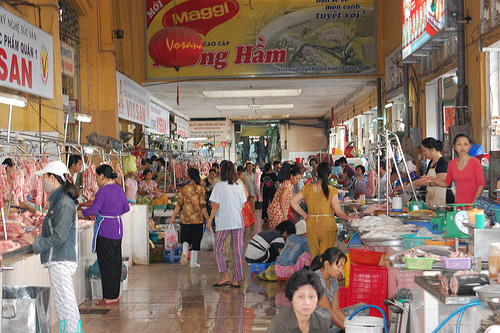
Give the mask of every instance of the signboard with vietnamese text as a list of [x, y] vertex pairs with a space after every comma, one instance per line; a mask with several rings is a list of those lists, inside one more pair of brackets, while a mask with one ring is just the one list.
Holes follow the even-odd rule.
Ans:
[[178, 74], [184, 77], [237, 77], [250, 75], [260, 77], [277, 77], [321, 75], [376, 75], [375, 0], [252, 0], [250, 5], [248, 0], [146, 0], [147, 77], [150, 79], [178, 77], [175, 68], [162, 67], [149, 56], [150, 52], [171, 52], [188, 45], [189, 41], [177, 40], [172, 41], [153, 38], [155, 34], [175, 25], [192, 29], [200, 35], [203, 41], [203, 52], [195, 65], [181, 68]]
[[74, 77], [75, 73], [74, 66], [74, 55], [75, 55], [73, 47], [62, 41], [61, 42], [61, 48], [60, 46], [61, 54], [61, 63], [62, 73], [71, 77]]
[[446, 15], [446, 0], [437, 0], [433, 1], [421, 0], [402, 0], [403, 16], [403, 28], [402, 55], [404, 59], [420, 48], [421, 46], [437, 33], [445, 27]]
[[214, 136], [216, 141], [226, 141], [226, 121], [189, 121], [189, 137], [206, 137], [210, 139], [208, 140], [214, 141]]
[[54, 99], [54, 87], [53, 38], [51, 35], [4, 9], [0, 7], [0, 85], [5, 87], [50, 99]]
[[119, 118], [123, 119], [149, 127], [149, 111], [148, 104], [150, 97], [150, 93], [143, 87], [124, 75], [116, 71], [117, 89], [118, 111]]
[[169, 111], [154, 103], [153, 104], [150, 100], [149, 105], [149, 122], [150, 124], [148, 130], [150, 133], [162, 135], [170, 135], [170, 115]]
[[174, 120], [176, 124], [176, 132], [175, 134], [179, 135], [179, 136], [184, 138], [188, 137], [188, 129], [189, 125], [187, 121], [182, 118], [175, 116]]

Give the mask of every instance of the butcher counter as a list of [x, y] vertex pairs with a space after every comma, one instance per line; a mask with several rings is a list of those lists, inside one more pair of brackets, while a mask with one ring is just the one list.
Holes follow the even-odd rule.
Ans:
[[[40, 261], [40, 256], [33, 253], [32, 246], [21, 241], [22, 247], [10, 253], [4, 254], [1, 263], [2, 267], [13, 267], [13, 270], [7, 270], [3, 272], [3, 284], [17, 286], [35, 286], [50, 287], [50, 282], [47, 269], [44, 269]], [[132, 205], [130, 211], [122, 216], [124, 228], [124, 234], [122, 242], [122, 256], [131, 258], [129, 264], [147, 265], [149, 263], [148, 238], [147, 206], [143, 205]], [[96, 259], [96, 254], [91, 251], [93, 232], [93, 225], [83, 225], [78, 228], [78, 237], [79, 251], [78, 268], [73, 278], [73, 283], [78, 305], [91, 298], [91, 285], [87, 275], [88, 267], [93, 264]], [[51, 319], [53, 324], [58, 320], [56, 315], [53, 301], [51, 301]]]

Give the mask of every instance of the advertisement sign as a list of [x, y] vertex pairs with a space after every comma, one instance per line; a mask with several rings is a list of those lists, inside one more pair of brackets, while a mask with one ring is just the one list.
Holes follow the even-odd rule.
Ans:
[[215, 136], [215, 141], [226, 141], [226, 121], [190, 121], [189, 124], [189, 137], [207, 137], [213, 141]]
[[403, 49], [403, 59], [404, 59], [413, 53], [438, 32], [445, 27], [446, 0], [435, 0], [431, 1], [423, 0], [402, 0], [403, 6], [403, 39], [402, 43]]
[[61, 63], [62, 73], [71, 77], [74, 77], [75, 73], [74, 68], [74, 48], [66, 43], [62, 41], [61, 40], [61, 45], [60, 49], [61, 53]]
[[149, 133], [157, 134], [162, 135], [170, 135], [170, 115], [169, 111], [154, 103], [150, 101], [149, 104], [149, 127], [148, 129]]
[[0, 7], [0, 85], [5, 87], [50, 99], [54, 99], [54, 94], [53, 77], [54, 73], [53, 56], [53, 39], [51, 35], [25, 21], [4, 9]]
[[148, 104], [150, 97], [150, 93], [143, 87], [119, 72], [116, 72], [117, 88], [118, 112], [119, 118], [134, 122], [149, 127], [149, 111]]
[[179, 135], [179, 136], [184, 138], [188, 137], [188, 129], [189, 125], [187, 121], [182, 118], [181, 118], [177, 116], [176, 115], [174, 119], [177, 126], [176, 132], [175, 134]]
[[375, 9], [373, 0], [253, 0], [250, 5], [248, 0], [146, 0], [147, 77], [151, 79], [164, 78], [174, 78], [178, 75], [174, 68], [164, 67], [152, 59], [150, 55], [161, 53], [167, 57], [181, 49], [187, 49], [193, 41], [185, 36], [174, 41], [152, 37], [156, 34], [161, 34], [174, 25], [187, 28], [200, 35], [203, 41], [203, 52], [195, 65], [180, 68], [180, 72], [183, 77], [237, 77], [241, 76], [274, 77], [344, 74], [376, 75]]

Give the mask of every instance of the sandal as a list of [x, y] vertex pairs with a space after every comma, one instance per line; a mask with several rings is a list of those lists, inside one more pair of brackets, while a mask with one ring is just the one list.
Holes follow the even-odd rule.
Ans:
[[239, 288], [242, 287], [238, 284], [239, 285], [233, 284], [231, 282], [230, 287], [235, 288]]
[[99, 306], [112, 305], [118, 305], [119, 303], [119, 299], [118, 299], [111, 301], [106, 301], [105, 299], [101, 299], [101, 300], [95, 303], [95, 305]]
[[221, 282], [223, 283], [219, 282], [218, 283], [211, 285], [214, 287], [219, 287], [226, 286], [230, 285], [229, 281], [225, 282]]

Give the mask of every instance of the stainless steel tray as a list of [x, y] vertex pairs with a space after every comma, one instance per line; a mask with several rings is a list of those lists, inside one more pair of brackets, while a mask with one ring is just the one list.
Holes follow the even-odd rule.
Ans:
[[400, 247], [404, 247], [404, 241], [401, 239], [387, 239], [367, 238], [360, 238], [360, 239], [365, 245], [370, 246], [383, 246]]

